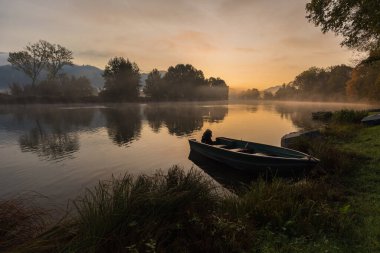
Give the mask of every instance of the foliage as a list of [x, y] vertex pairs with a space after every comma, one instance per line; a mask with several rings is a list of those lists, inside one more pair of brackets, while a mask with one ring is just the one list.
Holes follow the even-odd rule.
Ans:
[[312, 0], [305, 6], [308, 13], [307, 18], [316, 25], [321, 27], [323, 32], [333, 31], [335, 34], [342, 35], [344, 39], [341, 44], [349, 47], [367, 51], [375, 48], [379, 48], [380, 44], [380, 23], [378, 22], [380, 19], [380, 4], [378, 0], [364, 0], [366, 1], [352, 0], [348, 1], [344, 0], [334, 0], [330, 1], [322, 0]]
[[258, 89], [253, 88], [242, 92], [239, 94], [239, 98], [246, 99], [251, 99], [256, 100], [260, 99], [260, 93]]
[[122, 57], [117, 57], [110, 59], [104, 70], [103, 76], [105, 80], [104, 90], [99, 94], [109, 101], [131, 101], [137, 99], [139, 92], [139, 88], [140, 72], [139, 68], [136, 63], [128, 61], [129, 59], [126, 60]]
[[263, 94], [263, 99], [266, 100], [270, 100], [274, 99], [274, 94], [271, 92], [265, 91]]
[[81, 77], [77, 78], [73, 76], [70, 78], [65, 75], [60, 75], [60, 78], [44, 80], [39, 82], [33, 86], [31, 85], [27, 85], [23, 86], [16, 83], [13, 83], [10, 87], [11, 95], [19, 97], [26, 97], [30, 96], [55, 98], [59, 100], [59, 98], [74, 99], [89, 97], [93, 96], [95, 92], [89, 80], [85, 77]]
[[356, 123], [356, 124], [360, 123], [363, 118], [367, 116], [368, 116], [368, 111], [362, 111], [348, 110], [344, 109], [346, 110], [342, 110], [334, 112], [332, 116], [332, 120], [336, 123], [349, 123], [353, 124]]
[[351, 78], [347, 83], [346, 91], [348, 96], [352, 99], [360, 100], [379, 101], [380, 99], [380, 64], [379, 60], [369, 64], [360, 64], [353, 70]]
[[346, 96], [345, 95], [346, 82], [349, 80], [352, 69], [350, 67], [343, 65], [337, 65], [325, 69], [313, 67], [299, 74], [293, 81], [288, 84], [283, 84], [281, 88], [276, 92], [275, 97], [277, 99], [310, 100], [344, 100]]
[[143, 91], [148, 97], [160, 100], [161, 98], [162, 100], [164, 95], [163, 90], [165, 89], [161, 74], [157, 69], [153, 69], [148, 75], [147, 79], [145, 80], [146, 84]]
[[169, 67], [165, 75], [162, 77], [157, 69], [155, 69], [150, 72], [146, 81], [146, 87], [144, 88], [144, 92], [150, 99], [157, 100], [204, 100], [211, 99], [209, 100], [228, 99], [228, 86], [223, 79], [211, 77], [209, 79], [205, 79], [202, 71], [197, 69], [189, 64], [178, 64], [178, 65]]

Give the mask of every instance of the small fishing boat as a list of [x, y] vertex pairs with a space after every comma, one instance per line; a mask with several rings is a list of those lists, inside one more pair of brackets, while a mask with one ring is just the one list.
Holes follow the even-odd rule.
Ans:
[[260, 171], [263, 169], [275, 169], [279, 171], [292, 170], [302, 170], [310, 168], [316, 165], [319, 161], [318, 159], [304, 153], [290, 149], [252, 142], [222, 137], [217, 137], [215, 142], [211, 145], [207, 144], [191, 139], [189, 141], [191, 151], [198, 152], [204, 156], [222, 163], [236, 169], [255, 173]]

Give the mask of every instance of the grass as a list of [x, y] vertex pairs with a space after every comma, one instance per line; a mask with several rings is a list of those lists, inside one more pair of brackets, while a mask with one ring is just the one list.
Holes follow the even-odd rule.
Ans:
[[159, 172], [152, 176], [144, 176], [134, 177], [127, 175], [122, 178], [99, 182], [99, 185], [76, 200], [74, 212], [59, 223], [15, 250], [17, 252], [240, 252], [244, 251], [263, 252], [301, 252], [305, 247], [310, 250], [351, 248], [354, 236], [352, 225], [353, 216], [349, 208], [344, 204], [341, 192], [322, 181], [303, 180], [295, 182], [277, 178], [268, 182], [261, 179], [239, 191], [239, 195], [220, 194], [214, 184], [199, 171], [193, 170], [186, 172], [178, 167], [173, 167], [165, 174]]
[[34, 238], [45, 230], [47, 225], [46, 220], [47, 212], [35, 206], [31, 205], [31, 199], [25, 199], [17, 198], [19, 199], [5, 200], [0, 201], [0, 251], [4, 251], [18, 244], [24, 243]]
[[[222, 194], [212, 181], [196, 170], [186, 171], [174, 165], [167, 173], [159, 172], [151, 176], [143, 175], [136, 177], [130, 175], [101, 182], [74, 201], [74, 209], [54, 226], [45, 226], [39, 212], [18, 206], [18, 209], [9, 204], [0, 205], [1, 228], [7, 227], [0, 236], [3, 248], [15, 252], [278, 252], [373, 252], [380, 251], [380, 134], [380, 127], [367, 128], [352, 122], [351, 112], [341, 112], [322, 134], [321, 138], [313, 140], [303, 139], [294, 147], [320, 158], [321, 162], [308, 176], [298, 181], [287, 179], [275, 178], [269, 181], [259, 179], [244, 186], [233, 194]], [[19, 216], [17, 225], [5, 225], [14, 218]], [[8, 213], [8, 210], [20, 210], [21, 212]]]

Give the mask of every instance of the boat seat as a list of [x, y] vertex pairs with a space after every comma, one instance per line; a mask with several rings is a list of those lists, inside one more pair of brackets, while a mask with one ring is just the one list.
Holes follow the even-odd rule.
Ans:
[[212, 146], [220, 148], [226, 148], [227, 146], [222, 144], [218, 144], [216, 145], [212, 145]]

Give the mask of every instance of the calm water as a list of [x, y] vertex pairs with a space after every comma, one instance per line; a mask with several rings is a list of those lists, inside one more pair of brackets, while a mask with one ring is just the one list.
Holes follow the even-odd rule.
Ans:
[[169, 103], [167, 104], [129, 104], [105, 106], [54, 106], [50, 105], [36, 106], [0, 106], [0, 198], [8, 198], [21, 193], [36, 192], [46, 195], [50, 199], [61, 203], [75, 197], [87, 187], [92, 186], [101, 179], [109, 179], [111, 175], [148, 173], [152, 173], [159, 168], [164, 170], [176, 164], [188, 169], [192, 167], [199, 169], [189, 158], [188, 138], [200, 138], [204, 129], [211, 128], [215, 136], [225, 136], [276, 145], [280, 145], [280, 139], [284, 134], [301, 129], [314, 127], [318, 124], [310, 120], [310, 112], [320, 110], [348, 108], [363, 109], [367, 105], [298, 103], [249, 103], [245, 104]]

